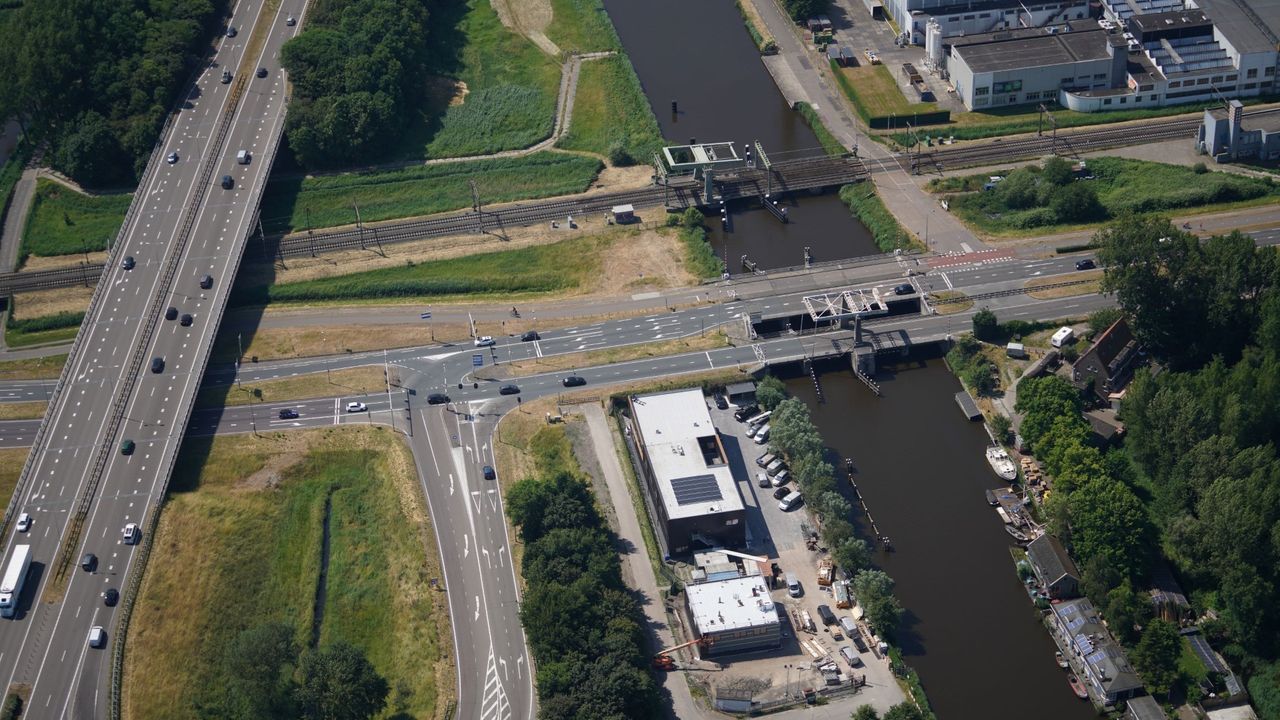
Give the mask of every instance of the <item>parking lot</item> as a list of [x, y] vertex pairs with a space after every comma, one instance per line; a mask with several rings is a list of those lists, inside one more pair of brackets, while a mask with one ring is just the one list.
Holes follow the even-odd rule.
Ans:
[[[826, 657], [815, 658], [802, 642], [834, 660], [844, 674], [865, 675], [866, 683], [858, 692], [838, 695], [825, 705], [804, 709], [805, 715], [846, 719], [859, 704], [871, 704], [881, 713], [906, 698], [890, 671], [887, 659], [878, 657], [872, 648], [858, 654], [862, 667], [851, 668], [838, 652], [845, 645], [856, 651], [850, 639], [844, 636], [838, 624], [824, 627], [816, 607], [824, 604], [838, 617], [852, 617], [850, 610], [838, 610], [830, 587], [821, 587], [816, 580], [820, 552], [807, 549], [806, 536], [813, 526], [805, 505], [783, 512], [773, 494], [775, 487], [758, 488], [756, 458], [768, 450], [767, 444], [757, 444], [748, 436], [749, 428], [732, 417], [736, 407], [721, 411], [710, 402], [710, 410], [747, 509], [748, 552], [769, 557], [784, 572], [793, 573], [801, 585], [801, 596], [792, 598], [784, 586], [772, 591], [772, 598], [784, 611], [782, 645], [779, 649], [715, 658], [724, 668], [720, 672], [694, 673], [711, 686], [752, 690], [754, 700], [768, 704], [801, 694], [805, 688], [821, 689], [827, 685], [815, 666]], [[800, 627], [801, 611], [807, 611], [814, 624], [814, 632]]]

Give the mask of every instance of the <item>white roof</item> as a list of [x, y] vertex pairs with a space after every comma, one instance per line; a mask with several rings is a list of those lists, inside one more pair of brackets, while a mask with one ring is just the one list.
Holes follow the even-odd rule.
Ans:
[[[656, 479], [668, 519], [698, 516], [744, 509], [744, 505], [701, 391], [695, 388], [633, 397], [632, 403], [641, 441]], [[713, 449], [710, 457], [704, 454], [704, 445], [698, 441], [707, 438], [705, 444]]]
[[619, 213], [629, 213], [634, 212], [634, 206], [631, 204], [624, 204], [620, 205], [612, 206], [612, 212], [616, 214]]
[[685, 586], [685, 592], [695, 627], [703, 634], [780, 624], [778, 613], [761, 576], [756, 575]]

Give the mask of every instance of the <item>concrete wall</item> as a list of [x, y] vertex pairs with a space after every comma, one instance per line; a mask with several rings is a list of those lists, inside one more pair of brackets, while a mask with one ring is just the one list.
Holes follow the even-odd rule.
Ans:
[[732, 630], [719, 631], [705, 634], [711, 641], [703, 653], [704, 657], [715, 657], [756, 650], [777, 648], [781, 645], [780, 622], [771, 625]]
[[[1031, 68], [1020, 68], [997, 72], [974, 73], [963, 60], [964, 47], [954, 47], [948, 65], [952, 82], [960, 98], [969, 109], [974, 110], [1045, 101], [1059, 101], [1060, 89], [1065, 85], [1083, 88], [1105, 88], [1109, 86], [1110, 59], [1103, 59]], [[995, 89], [1003, 83], [1018, 83], [1022, 86], [1017, 90], [995, 94]]]

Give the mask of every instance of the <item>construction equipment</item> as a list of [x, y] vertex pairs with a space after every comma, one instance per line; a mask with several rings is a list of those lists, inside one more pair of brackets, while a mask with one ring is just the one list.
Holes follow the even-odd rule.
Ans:
[[655, 670], [664, 671], [672, 671], [677, 669], [674, 658], [670, 654], [682, 649], [695, 645], [706, 646], [704, 645], [709, 644], [702, 639], [695, 639], [684, 643], [661, 650], [652, 657], [652, 665]]

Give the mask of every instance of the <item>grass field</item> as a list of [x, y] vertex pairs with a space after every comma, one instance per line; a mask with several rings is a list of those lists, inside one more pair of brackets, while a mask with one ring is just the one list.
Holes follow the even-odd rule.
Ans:
[[260, 305], [268, 303], [298, 303], [379, 299], [466, 297], [552, 292], [577, 287], [600, 269], [600, 251], [616, 238], [611, 236], [573, 238], [550, 244], [478, 254], [308, 281], [267, 286], [237, 287], [233, 294], [233, 303], [239, 305]]
[[827, 155], [838, 156], [845, 154], [848, 150], [827, 128], [811, 105], [802, 101], [796, 103], [796, 110], [802, 117], [813, 131]]
[[293, 627], [298, 644], [310, 646], [326, 502], [331, 503], [331, 539], [323, 621], [318, 629], [321, 646], [340, 640], [360, 647], [393, 689], [384, 717], [442, 718], [451, 701], [454, 683], [445, 596], [429, 584], [442, 573], [411, 456], [395, 434], [375, 428], [350, 429], [189, 440], [184, 444], [130, 628], [125, 663], [123, 717], [141, 720], [193, 717], [192, 699], [218, 685], [212, 661], [245, 629], [273, 620]]
[[19, 253], [19, 264], [29, 255], [49, 256], [68, 255], [105, 249], [118, 231], [132, 199], [132, 194], [89, 196], [78, 193], [58, 183], [41, 178], [37, 181], [37, 185]]
[[[991, 235], [1013, 237], [1092, 227], [1114, 218], [1135, 214], [1189, 210], [1221, 209], [1275, 203], [1280, 196], [1280, 186], [1267, 180], [1223, 172], [1196, 173], [1191, 167], [1112, 157], [1088, 159], [1088, 169], [1095, 178], [1068, 183], [1092, 190], [1101, 206], [1087, 218], [1064, 221], [1054, 202], [1067, 188], [1047, 187], [1038, 167], [1021, 168], [1011, 172], [992, 191], [967, 193], [949, 197], [950, 210], [972, 228]], [[980, 183], [985, 174], [958, 181], [964, 188]]]
[[553, 18], [546, 30], [546, 35], [563, 51], [591, 52], [622, 49], [618, 36], [600, 0], [550, 0]]
[[78, 332], [84, 316], [84, 312], [60, 312], [52, 315], [21, 319], [16, 319], [10, 316], [5, 324], [5, 339], [7, 346], [16, 348], [62, 341], [73, 339]]
[[[38, 419], [43, 417], [47, 408], [47, 403], [43, 401], [33, 401], [29, 402], [6, 402], [0, 403], [0, 420], [33, 419]], [[0, 497], [6, 497], [1, 493]]]
[[[706, 333], [683, 338], [630, 345], [602, 350], [563, 354], [504, 363], [504, 377], [518, 377], [585, 367], [595, 367], [642, 359], [667, 356], [694, 351], [722, 348], [729, 345], [727, 336], [720, 330], [714, 330]], [[490, 377], [489, 373], [476, 373], [477, 377], [483, 378]]]
[[287, 232], [354, 224], [356, 219], [353, 204], [358, 206], [363, 222], [418, 216], [472, 207], [470, 181], [476, 181], [482, 202], [486, 204], [581, 192], [587, 189], [602, 167], [599, 161], [591, 158], [548, 152], [523, 157], [412, 167], [404, 169], [275, 181], [269, 184], [263, 202], [263, 222], [267, 232]]
[[939, 108], [936, 103], [910, 103], [900, 90], [888, 67], [882, 64], [844, 68], [832, 67], [839, 86], [865, 122], [871, 118], [894, 115], [901, 119], [902, 123], [911, 122], [913, 115], [937, 112]]
[[0, 362], [0, 380], [41, 379], [53, 379], [59, 376], [67, 359], [67, 353], [39, 358], [4, 361]]
[[629, 61], [625, 56], [616, 55], [585, 62], [581, 65], [573, 115], [569, 130], [558, 143], [558, 147], [594, 152], [609, 157], [612, 163], [625, 165], [648, 162], [651, 156], [663, 143], [657, 122]]
[[[1103, 274], [1102, 269], [1096, 269], [1083, 272], [1071, 273], [1051, 278], [1036, 278], [1026, 282], [1025, 287], [1029, 290], [1028, 295], [1041, 300], [1090, 294], [1096, 294], [1100, 291]], [[1059, 283], [1074, 281], [1090, 281], [1077, 285], [1043, 289], [1036, 289], [1042, 287]]]
[[383, 367], [373, 365], [338, 370], [323, 374], [315, 373], [237, 385], [204, 385], [200, 388], [195, 403], [195, 407], [214, 407], [233, 406], [249, 404], [251, 397], [255, 404], [347, 395], [360, 395], [386, 389]]
[[846, 185], [840, 189], [839, 196], [857, 219], [869, 229], [879, 249], [884, 252], [891, 252], [898, 249], [905, 250], [914, 247], [921, 247], [919, 240], [905, 230], [898, 221], [885, 207], [873, 183], [866, 182]]
[[[942, 315], [957, 314], [968, 310], [974, 306], [974, 301], [961, 291], [955, 290], [945, 290], [930, 293], [929, 297], [935, 301], [933, 306], [937, 314]], [[949, 302], [938, 304], [936, 300], [949, 300]]]
[[17, 481], [29, 453], [28, 448], [6, 448], [0, 450], [0, 497], [7, 499], [11, 497], [16, 486]]

